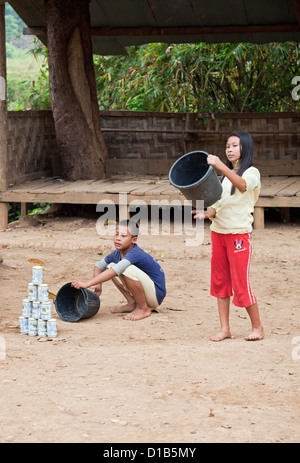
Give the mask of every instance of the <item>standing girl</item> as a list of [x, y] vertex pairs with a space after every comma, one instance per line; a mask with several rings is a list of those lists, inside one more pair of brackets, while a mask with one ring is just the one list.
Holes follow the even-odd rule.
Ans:
[[211, 260], [211, 295], [217, 297], [220, 322], [221, 327], [220, 332], [211, 338], [212, 341], [220, 341], [231, 337], [229, 322], [230, 299], [233, 291], [233, 304], [239, 307], [245, 307], [249, 315], [252, 326], [252, 332], [244, 339], [251, 341], [263, 339], [264, 331], [261, 322], [256, 298], [250, 285], [249, 276], [249, 271], [252, 248], [251, 243], [251, 237], [254, 206], [258, 198], [260, 190], [260, 172], [252, 166], [253, 158], [253, 143], [251, 135], [247, 132], [238, 131], [232, 133], [227, 141], [226, 150], [227, 162], [226, 166], [217, 156], [209, 155], [206, 161], [222, 173], [222, 184], [223, 190], [221, 198], [205, 211], [193, 211], [195, 218], [203, 219], [208, 218], [212, 221], [211, 228], [212, 255]]

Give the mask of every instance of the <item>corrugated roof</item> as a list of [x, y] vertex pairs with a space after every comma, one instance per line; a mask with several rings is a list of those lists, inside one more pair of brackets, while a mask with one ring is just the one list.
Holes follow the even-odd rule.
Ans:
[[[91, 0], [90, 6], [93, 48], [95, 55], [126, 54], [125, 46], [153, 42], [181, 43], [210, 42], [246, 42], [259, 43], [293, 41], [300, 41], [300, 0], [223, 0]], [[29, 28], [45, 28], [47, 24], [44, 0], [9, 0], [11, 5]], [[46, 44], [46, 33], [38, 35], [42, 42]]]

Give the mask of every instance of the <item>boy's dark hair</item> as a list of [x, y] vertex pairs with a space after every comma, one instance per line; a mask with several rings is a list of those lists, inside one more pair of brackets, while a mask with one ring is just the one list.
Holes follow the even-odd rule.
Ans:
[[[248, 132], [244, 131], [235, 131], [230, 134], [227, 139], [233, 136], [240, 138], [240, 148], [241, 154], [238, 167], [237, 174], [241, 177], [245, 170], [253, 165], [254, 147], [252, 137]], [[228, 159], [226, 164], [230, 169], [234, 169], [232, 164]], [[232, 184], [231, 195], [235, 193], [235, 186]], [[223, 180], [224, 176], [222, 179]]]
[[118, 222], [118, 225], [128, 227], [130, 233], [133, 237], [137, 237], [139, 234], [139, 225], [134, 221], [130, 219], [126, 220], [122, 220]]

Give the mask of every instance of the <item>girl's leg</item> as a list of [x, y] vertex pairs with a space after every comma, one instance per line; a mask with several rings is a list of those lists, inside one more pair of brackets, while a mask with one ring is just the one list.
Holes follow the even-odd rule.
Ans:
[[224, 298], [219, 298], [217, 299], [218, 303], [218, 309], [221, 328], [220, 332], [218, 333], [214, 336], [209, 339], [212, 341], [218, 342], [227, 338], [231, 338], [231, 336], [229, 324], [229, 317], [230, 301], [230, 297], [226, 297]]
[[232, 288], [229, 264], [227, 254], [224, 236], [217, 233], [213, 232], [211, 233], [212, 247], [211, 270], [211, 295], [217, 297], [218, 309], [221, 328], [220, 332], [214, 336], [210, 338], [213, 341], [219, 341], [231, 337], [229, 325], [229, 319], [230, 297], [232, 294]]
[[257, 301], [251, 287], [249, 274], [252, 251], [251, 237], [250, 234], [243, 234], [239, 235], [229, 235], [226, 237], [227, 241], [227, 250], [230, 263], [230, 270], [234, 293], [233, 304], [239, 307], [245, 307], [249, 315], [252, 325], [252, 332], [244, 339], [249, 340], [261, 340], [264, 336], [264, 331], [260, 319]]
[[257, 303], [253, 304], [253, 305], [246, 307], [246, 309], [249, 315], [251, 321], [252, 327], [252, 331], [249, 336], [245, 337], [245, 340], [249, 341], [253, 341], [260, 340], [264, 338], [264, 332], [262, 324], [260, 319], [258, 307]]

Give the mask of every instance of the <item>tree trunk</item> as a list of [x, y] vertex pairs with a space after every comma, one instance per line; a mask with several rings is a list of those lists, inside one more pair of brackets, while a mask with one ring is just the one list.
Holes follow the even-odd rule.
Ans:
[[[5, 191], [7, 188], [7, 122], [8, 124], [7, 115], [6, 86], [6, 57], [5, 34], [5, 2], [0, 1], [0, 191]], [[6, 229], [8, 222], [8, 203], [0, 202], [0, 229]], [[3, 259], [0, 258], [0, 264]]]
[[98, 179], [109, 176], [107, 149], [101, 131], [94, 70], [90, 26], [89, 0], [47, 0], [47, 32], [50, 90], [57, 142], [65, 178], [69, 180], [90, 179]]

